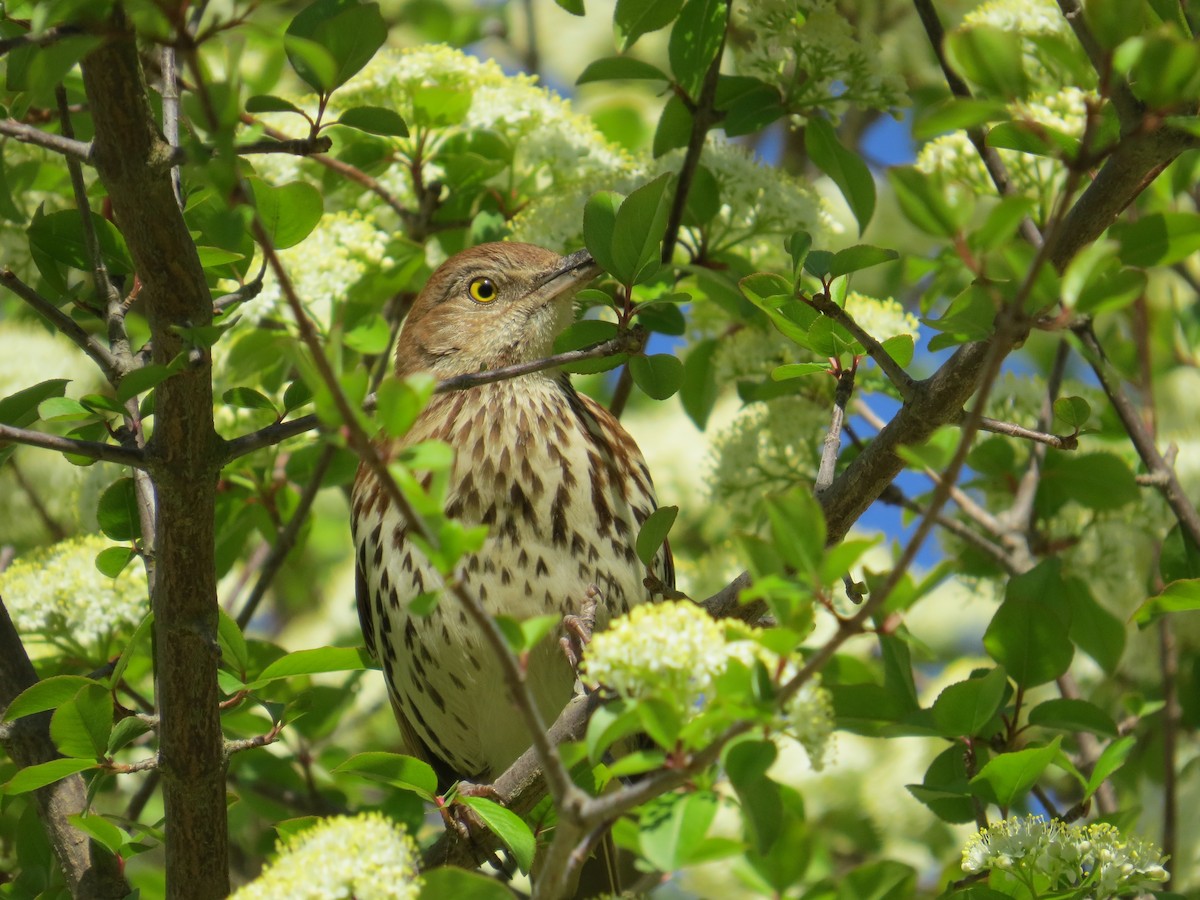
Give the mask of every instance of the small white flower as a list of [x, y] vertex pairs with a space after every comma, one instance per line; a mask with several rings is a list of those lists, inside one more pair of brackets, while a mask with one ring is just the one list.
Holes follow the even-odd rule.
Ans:
[[892, 298], [878, 299], [852, 291], [847, 294], [844, 309], [867, 333], [881, 342], [889, 338], [904, 334], [912, 335], [916, 341], [919, 333], [919, 319]]
[[114, 579], [107, 577], [95, 567], [97, 552], [112, 544], [101, 534], [69, 539], [18, 558], [0, 576], [0, 592], [18, 630], [26, 634], [36, 634], [54, 642], [98, 651], [98, 655], [107, 655], [107, 642], [114, 636], [130, 631], [150, 611], [145, 570], [135, 559]]
[[420, 894], [421, 880], [418, 874], [418, 852], [414, 842], [404, 829], [377, 812], [359, 815], [331, 817], [277, 845], [277, 856], [257, 879], [243, 886], [232, 895], [235, 900], [336, 900], [413, 900]]

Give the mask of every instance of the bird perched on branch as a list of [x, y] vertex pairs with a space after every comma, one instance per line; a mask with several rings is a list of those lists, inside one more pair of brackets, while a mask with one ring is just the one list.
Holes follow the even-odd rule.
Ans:
[[[672, 562], [665, 546], [649, 568], [640, 562], [634, 548], [639, 527], [657, 506], [650, 475], [636, 443], [608, 411], [574, 389], [565, 373], [550, 370], [435, 396], [406, 436], [379, 444], [385, 460], [419, 441], [442, 440], [455, 450], [445, 513], [465, 523], [489, 526], [485, 545], [459, 563], [458, 576], [489, 612], [523, 619], [547, 614], [578, 615], [592, 585], [599, 589], [596, 628], [673, 584]], [[498, 661], [463, 607], [448, 593], [427, 616], [412, 611], [413, 600], [440, 584], [399, 510], [391, 504], [371, 471], [361, 466], [352, 491], [352, 529], [357, 557], [357, 603], [367, 648], [382, 664], [406, 751], [433, 764], [444, 784], [460, 779], [491, 782], [531, 745], [530, 734], [514, 709]], [[600, 271], [586, 250], [566, 257], [530, 244], [491, 242], [454, 255], [433, 274], [410, 310], [397, 345], [395, 376], [426, 372], [441, 380], [540, 359], [551, 354], [554, 337], [572, 321], [572, 297]], [[552, 722], [572, 695], [576, 672], [555, 640], [543, 640], [530, 654], [526, 679], [546, 721]]]

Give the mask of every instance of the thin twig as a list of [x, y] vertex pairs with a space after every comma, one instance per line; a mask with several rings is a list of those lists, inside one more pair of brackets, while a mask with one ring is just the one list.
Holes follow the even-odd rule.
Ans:
[[[940, 513], [935, 518], [938, 526], [991, 558], [1003, 568], [1010, 575], [1018, 574], [1021, 570], [1012, 557], [1003, 547], [984, 536], [957, 519]], [[918, 515], [925, 515], [925, 508], [902, 492], [897, 486], [891, 485], [879, 496], [882, 502], [908, 510]]]
[[1082, 7], [1077, 0], [1058, 0], [1058, 6], [1099, 77], [1102, 89], [1107, 88], [1109, 98], [1112, 102], [1123, 130], [1130, 131], [1138, 126], [1144, 111], [1143, 105], [1133, 94], [1127, 81], [1114, 76], [1111, 55], [1105, 51], [1087, 26]]
[[[964, 99], [970, 99], [972, 94], [969, 88], [950, 65], [944, 51], [945, 32], [931, 0], [912, 0], [951, 93], [955, 96]], [[986, 143], [986, 130], [980, 126], [974, 126], [967, 129], [967, 135], [980, 157], [1000, 196], [1006, 196], [1011, 193], [1011, 180], [997, 150]], [[1023, 237], [1034, 247], [1039, 246], [1044, 238], [1032, 219], [1027, 216], [1022, 219], [1019, 227]]]
[[313, 156], [329, 152], [332, 148], [332, 140], [327, 136], [313, 136], [302, 138], [270, 138], [236, 146], [235, 153], [239, 155], [272, 154], [280, 154], [300, 156]]
[[814, 486], [814, 493], [818, 496], [832, 484], [841, 443], [841, 436], [846, 409], [853, 391], [855, 375], [855, 369], [847, 366], [839, 372], [835, 392], [830, 427], [823, 441], [823, 447], [819, 467]]
[[860, 344], [896, 389], [903, 400], [907, 400], [912, 396], [914, 385], [913, 379], [890, 355], [881, 343], [863, 329], [844, 308], [840, 306], [824, 292], [802, 299], [815, 309], [840, 325]]
[[285, 527], [280, 530], [259, 571], [259, 576], [245, 604], [236, 617], [237, 625], [243, 629], [247, 626], [294, 545], [311, 507], [321, 487], [325, 475], [338, 449], [334, 444], [327, 444], [318, 458], [311, 476], [302, 493], [291, 517]]
[[1138, 454], [1149, 472], [1166, 480], [1160, 491], [1189, 539], [1195, 546], [1200, 546], [1200, 516], [1177, 478], [1174, 468], [1170, 466], [1156, 447], [1153, 437], [1146, 428], [1136, 408], [1122, 389], [1119, 376], [1108, 361], [1092, 327], [1091, 320], [1086, 320], [1072, 329], [1084, 348], [1085, 355]]
[[[545, 358], [496, 369], [461, 375], [439, 382], [434, 391], [438, 394], [464, 390], [566, 365], [635, 351], [645, 339], [645, 333], [635, 328], [619, 333], [616, 337], [593, 346], [561, 353]], [[319, 427], [319, 420], [314, 414], [274, 424], [226, 442], [225, 462], [299, 435]], [[373, 394], [367, 398], [364, 408], [368, 411], [374, 408]]]
[[141, 451], [128, 448], [118, 445], [76, 439], [0, 424], [0, 447], [5, 441], [74, 455], [94, 460], [114, 463], [140, 469], [145, 467], [146, 461]]
[[[1013, 501], [1008, 510], [1002, 514], [1003, 520], [1016, 532], [1027, 535], [1033, 527], [1035, 512], [1034, 505], [1046, 453], [1046, 446], [1035, 444], [1031, 450], [1029, 462], [1015, 493]], [[1048, 377], [1045, 395], [1038, 419], [1038, 429], [1046, 430], [1053, 421], [1053, 405], [1059, 394], [1069, 356], [1069, 343], [1065, 340], [1060, 340]]]
[[[66, 162], [77, 207], [81, 220], [85, 251], [93, 279], [93, 287], [107, 312], [108, 320], [108, 336], [112, 351], [119, 359], [129, 359], [129, 346], [124, 324], [124, 310], [120, 296], [111, 280], [102, 254], [89, 203], [81, 165], [78, 160], [68, 158]], [[74, 134], [65, 89], [61, 84], [55, 89], [60, 116], [60, 124], [64, 137], [73, 138]]]
[[46, 319], [61, 333], [75, 344], [97, 364], [110, 383], [118, 382], [126, 370], [124, 362], [110, 351], [102, 342], [88, 332], [77, 322], [30, 286], [26, 284], [10, 269], [6, 267], [0, 271], [0, 284], [23, 300], [32, 308]]
[[979, 423], [979, 430], [987, 432], [1029, 440], [1037, 444], [1060, 450], [1071, 451], [1078, 448], [1078, 435], [1057, 435], [1040, 430], [1029, 429], [1014, 423], [983, 417]]
[[15, 49], [22, 47], [45, 47], [65, 38], [85, 33], [84, 29], [77, 25], [65, 24], [49, 28], [42, 32], [35, 34], [30, 32], [0, 40], [0, 57]]
[[0, 134], [11, 137], [21, 142], [46, 149], [83, 163], [91, 164], [92, 147], [90, 143], [43, 131], [27, 124], [13, 119], [0, 119]]

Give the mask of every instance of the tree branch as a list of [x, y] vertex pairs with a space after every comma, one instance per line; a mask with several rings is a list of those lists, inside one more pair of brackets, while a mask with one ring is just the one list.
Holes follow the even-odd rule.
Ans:
[[117, 383], [127, 370], [127, 364], [115, 355], [99, 340], [88, 332], [77, 322], [30, 286], [26, 284], [10, 269], [6, 267], [0, 271], [0, 284], [25, 302], [92, 359], [99, 367], [111, 385]]
[[1122, 389], [1119, 377], [1108, 361], [1092, 327], [1092, 321], [1088, 320], [1072, 329], [1086, 351], [1085, 355], [1138, 454], [1150, 474], [1162, 479], [1160, 490], [1183, 530], [1195, 546], [1200, 546], [1200, 515], [1180, 483], [1174, 469], [1157, 449], [1153, 437], [1145, 427], [1136, 408]]
[[0, 424], [0, 443], [9, 442], [75, 455], [89, 459], [114, 463], [139, 469], [148, 466], [147, 460], [141, 452], [120, 445], [81, 440]]
[[902, 400], [907, 400], [913, 391], [914, 379], [890, 355], [881, 343], [863, 329], [844, 308], [840, 306], [823, 292], [806, 298], [801, 298], [806, 303], [847, 330], [856, 341], [862, 345], [868, 355], [879, 367], [898, 392]]
[[[598, 359], [636, 350], [645, 341], [645, 332], [637, 328], [618, 333], [616, 337], [590, 347], [559, 353], [546, 358], [486, 371], [456, 376], [439, 383], [433, 391], [438, 394], [464, 390], [587, 360]], [[227, 463], [239, 457], [319, 427], [320, 423], [314, 414], [292, 420], [276, 423], [226, 442], [224, 463]], [[374, 409], [374, 395], [369, 395], [363, 406], [368, 411]]]
[[842, 368], [838, 375], [830, 426], [825, 438], [818, 471], [814, 486], [814, 495], [819, 496], [832, 483], [841, 442], [841, 435], [846, 411], [854, 386], [855, 368]]
[[10, 118], [11, 119], [0, 119], [0, 135], [8, 136], [25, 143], [60, 154], [83, 163], [92, 164], [92, 144], [47, 132]]
[[[86, 786], [81, 776], [73, 775], [34, 791], [33, 800], [51, 847], [60, 865], [72, 896], [107, 900], [127, 897], [131, 890], [122, 873], [119, 861], [69, 823], [68, 816], [86, 812], [89, 806]], [[37, 675], [3, 602], [0, 597], [0, 710], [6, 709], [17, 695], [38, 681]], [[46, 712], [16, 719], [0, 735], [5, 751], [20, 768], [45, 763], [60, 756], [49, 734], [50, 712]]]

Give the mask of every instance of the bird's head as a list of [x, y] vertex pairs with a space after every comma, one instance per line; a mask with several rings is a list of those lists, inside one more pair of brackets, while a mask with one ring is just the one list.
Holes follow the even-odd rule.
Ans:
[[398, 345], [395, 371], [401, 376], [424, 370], [442, 379], [539, 359], [550, 355], [555, 337], [572, 320], [571, 300], [578, 289], [598, 275], [600, 268], [585, 250], [565, 257], [535, 245], [520, 243], [487, 243], [464, 250], [447, 260], [434, 272], [407, 315]]

